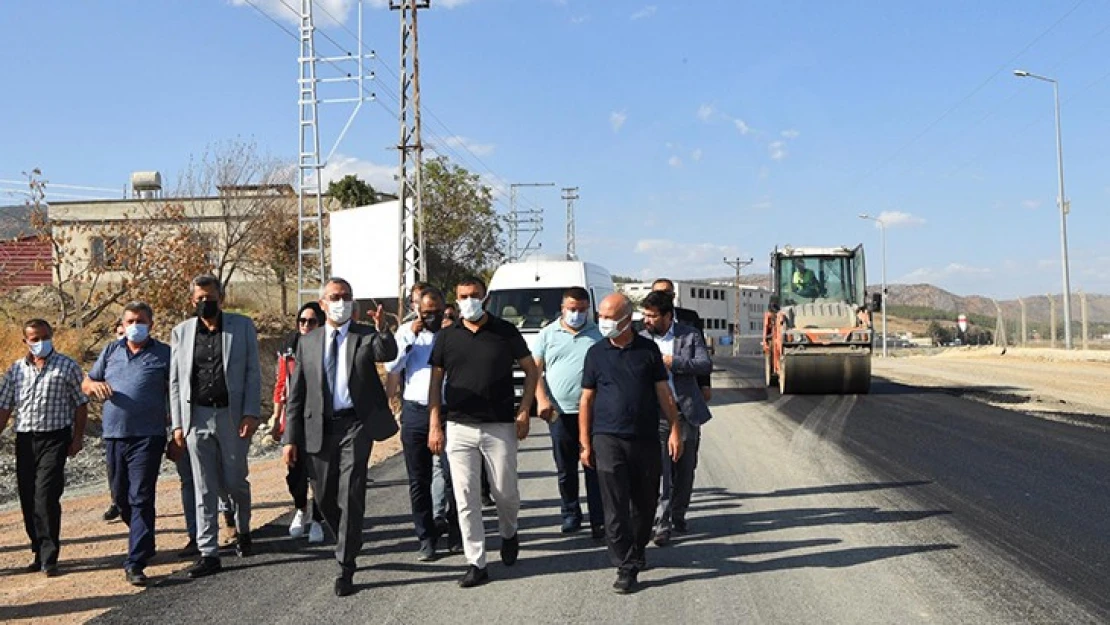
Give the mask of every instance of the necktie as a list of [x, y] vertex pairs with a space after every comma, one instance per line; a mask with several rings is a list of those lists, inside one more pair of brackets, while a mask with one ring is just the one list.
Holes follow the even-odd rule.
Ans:
[[333, 394], [336, 389], [336, 384], [338, 360], [339, 340], [339, 331], [337, 330], [332, 333], [332, 338], [330, 346], [325, 359], [325, 368], [327, 381], [329, 389]]

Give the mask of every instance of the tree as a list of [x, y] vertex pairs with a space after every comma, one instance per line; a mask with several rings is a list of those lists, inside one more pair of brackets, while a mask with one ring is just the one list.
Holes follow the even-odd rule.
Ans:
[[425, 252], [430, 282], [448, 288], [467, 275], [487, 275], [505, 259], [502, 243], [502, 218], [494, 211], [491, 188], [481, 182], [480, 177], [440, 156], [425, 162], [422, 174], [425, 230]]
[[346, 175], [340, 180], [330, 182], [327, 189], [327, 195], [335, 199], [343, 209], [374, 204], [378, 199], [379, 194], [374, 188], [354, 175]]
[[946, 345], [954, 340], [954, 333], [951, 329], [944, 326], [939, 322], [934, 320], [930, 322], [926, 329], [926, 333], [932, 340], [934, 345]]
[[633, 277], [624, 275], [616, 274], [611, 275], [613, 283], [636, 283], [641, 281]]

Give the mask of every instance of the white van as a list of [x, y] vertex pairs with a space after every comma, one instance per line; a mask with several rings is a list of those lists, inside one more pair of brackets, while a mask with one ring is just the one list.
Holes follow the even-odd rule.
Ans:
[[[493, 315], [504, 319], [518, 328], [531, 349], [540, 330], [560, 317], [563, 291], [571, 287], [586, 288], [590, 298], [589, 319], [596, 321], [597, 306], [604, 297], [615, 292], [610, 272], [599, 265], [559, 255], [533, 255], [519, 261], [503, 265], [496, 270], [490, 282], [486, 310]], [[522, 393], [523, 371], [514, 372], [517, 396]]]

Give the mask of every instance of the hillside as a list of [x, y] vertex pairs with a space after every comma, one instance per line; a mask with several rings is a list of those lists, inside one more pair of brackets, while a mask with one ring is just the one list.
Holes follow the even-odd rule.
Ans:
[[[929, 284], [906, 285], [902, 284], [888, 284], [890, 306], [905, 306], [922, 307], [951, 312], [954, 316], [959, 313], [995, 318], [996, 312], [993, 300], [979, 295], [959, 296]], [[1050, 307], [1046, 295], [1025, 297], [1027, 318], [1030, 323], [1048, 323], [1050, 319]], [[1088, 298], [1089, 323], [1110, 323], [1110, 295], [1090, 294]], [[1017, 300], [999, 300], [998, 304], [1006, 319], [1020, 319], [1020, 305]], [[1080, 319], [1080, 299], [1077, 293], [1072, 294], [1072, 315], [1077, 323]], [[1058, 321], [1062, 321], [1062, 309], [1060, 297], [1056, 295]], [[870, 289], [876, 290], [880, 287], [874, 284]]]

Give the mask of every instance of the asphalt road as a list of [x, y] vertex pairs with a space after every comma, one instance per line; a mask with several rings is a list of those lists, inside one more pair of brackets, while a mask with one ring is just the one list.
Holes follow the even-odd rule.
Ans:
[[[877, 381], [870, 396], [794, 396], [783, 398], [762, 389], [760, 360], [744, 359], [719, 363], [713, 421], [705, 427], [689, 533], [666, 548], [650, 548], [640, 591], [630, 596], [614, 596], [609, 588], [615, 576], [601, 547], [584, 534], [559, 533], [558, 498], [548, 436], [538, 420], [520, 452], [522, 500], [520, 562], [508, 569], [497, 560], [498, 538], [489, 539], [491, 584], [466, 591], [455, 585], [465, 566], [461, 556], [450, 556], [433, 563], [417, 563], [402, 459], [395, 458], [373, 469], [368, 496], [367, 542], [355, 580], [359, 593], [341, 600], [332, 595], [334, 568], [330, 548], [294, 544], [284, 531], [289, 516], [255, 533], [260, 555], [241, 561], [226, 556], [224, 574], [191, 582], [177, 575], [129, 599], [94, 622], [426, 623], [430, 622], [629, 623], [1004, 623], [1027, 622], [1093, 623], [1110, 621], [1110, 429], [1047, 421], [960, 398], [958, 394], [924, 390]], [[487, 515], [487, 531], [497, 534], [492, 509]]]

